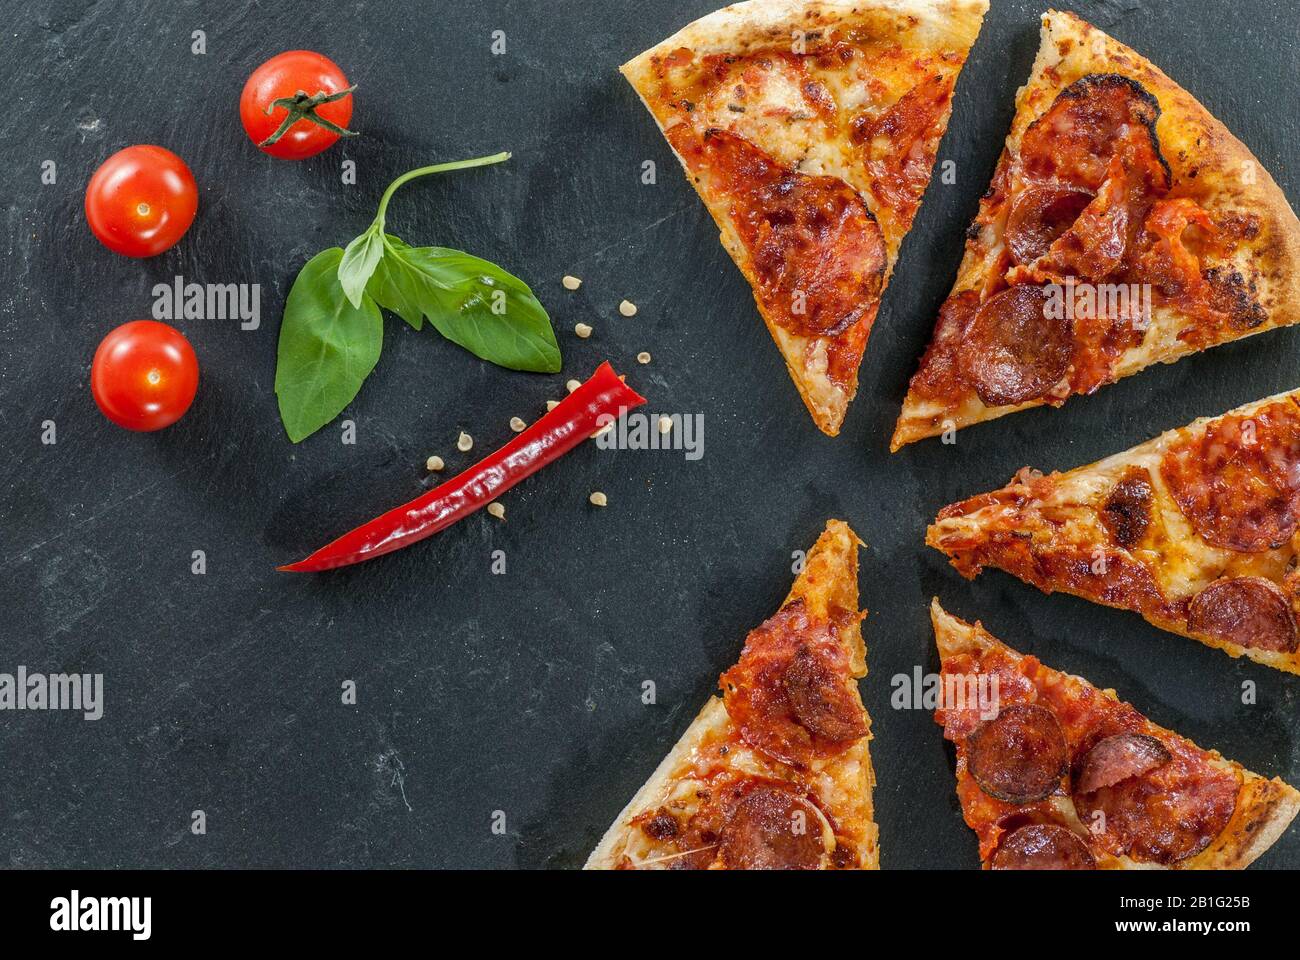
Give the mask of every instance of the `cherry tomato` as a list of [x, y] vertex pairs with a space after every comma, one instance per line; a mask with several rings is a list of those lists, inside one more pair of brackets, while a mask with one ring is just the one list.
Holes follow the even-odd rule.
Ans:
[[198, 202], [198, 189], [191, 171], [177, 155], [161, 147], [150, 145], [135, 145], [113, 154], [92, 175], [85, 193], [85, 211], [91, 230], [104, 245], [115, 252], [132, 257], [151, 257], [169, 249], [179, 241], [194, 219]]
[[150, 320], [139, 320], [123, 324], [112, 331], [103, 339], [94, 356], [91, 373], [92, 395], [101, 412], [115, 424], [136, 431], [155, 431], [176, 422], [190, 407], [198, 385], [198, 363], [192, 347], [180, 332], [166, 324]]
[[[245, 132], [265, 153], [281, 159], [296, 160], [316, 155], [336, 142], [342, 134], [355, 135], [345, 129], [352, 116], [353, 104], [346, 75], [334, 62], [319, 53], [305, 50], [295, 50], [282, 53], [266, 61], [251, 74], [241, 94], [240, 113]], [[276, 139], [275, 135], [291, 111], [300, 118]], [[273, 105], [275, 100], [296, 100], [295, 106]], [[336, 127], [322, 125], [321, 120]]]

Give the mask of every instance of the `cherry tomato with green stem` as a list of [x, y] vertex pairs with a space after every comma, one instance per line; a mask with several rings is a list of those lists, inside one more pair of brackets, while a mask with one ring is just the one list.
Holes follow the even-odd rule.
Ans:
[[197, 389], [199, 371], [195, 353], [185, 337], [170, 325], [150, 320], [139, 320], [126, 323], [114, 329], [101, 342], [94, 356], [91, 372], [92, 395], [101, 412], [115, 424], [134, 431], [154, 431], [170, 425], [180, 419], [190, 407]]
[[198, 191], [193, 174], [181, 158], [167, 149], [152, 145], [135, 145], [117, 152], [102, 163], [88, 182], [84, 202], [87, 221], [94, 235], [110, 250], [131, 257], [152, 257], [175, 245], [189, 228], [197, 211]]
[[298, 160], [313, 156], [333, 145], [339, 138], [355, 136], [347, 127], [352, 115], [352, 87], [339, 66], [322, 54], [305, 50], [293, 50], [274, 56], [253, 71], [243, 89], [240, 100], [241, 121], [248, 136], [264, 152], [279, 159]]

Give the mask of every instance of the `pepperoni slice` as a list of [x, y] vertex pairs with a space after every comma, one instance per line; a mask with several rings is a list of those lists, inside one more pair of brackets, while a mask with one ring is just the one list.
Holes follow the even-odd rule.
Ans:
[[1297, 624], [1290, 599], [1278, 585], [1271, 581], [1258, 576], [1241, 576], [1214, 581], [1199, 592], [1189, 606], [1187, 623], [1189, 632], [1204, 635], [1252, 649], [1290, 653], [1295, 651], [1298, 645]]
[[1035, 704], [1017, 704], [1002, 709], [994, 719], [984, 723], [971, 734], [967, 742], [967, 767], [978, 786], [993, 798], [1013, 803], [1027, 803], [1043, 799], [1055, 790], [1068, 768], [1067, 744], [1059, 722], [1050, 710]]
[[667, 136], [696, 173], [710, 176], [729, 204], [734, 223], [756, 272], [759, 296], [769, 315], [790, 331], [808, 336], [835, 337], [862, 321], [872, 322], [883, 285], [887, 253], [881, 229], [860, 195], [843, 180], [828, 176], [812, 176], [787, 168], [745, 138], [727, 131], [711, 130], [700, 140], [686, 123], [668, 129]]
[[1061, 311], [1047, 311], [1048, 295], [1043, 287], [1018, 285], [1002, 291], [982, 304], [972, 321], [959, 351], [959, 362], [964, 375], [984, 404], [990, 407], [1021, 403], [1042, 397], [1058, 383], [1069, 367], [1073, 349], [1070, 324]]
[[909, 225], [929, 182], [937, 148], [952, 95], [953, 78], [937, 73], [927, 77], [910, 90], [872, 123], [854, 122], [852, 138], [865, 144], [867, 155], [866, 167], [872, 178], [870, 190], [879, 201], [893, 211], [903, 226]]
[[1021, 142], [1020, 154], [1025, 174], [1036, 180], [1058, 180], [1096, 193], [1106, 178], [1111, 158], [1118, 155], [1125, 170], [1157, 188], [1168, 189], [1173, 177], [1160, 151], [1155, 127], [1161, 111], [1157, 99], [1134, 79], [1114, 74], [1092, 74], [1075, 81], [1059, 93], [1052, 106], [1026, 130]]
[[1076, 834], [1064, 827], [1053, 824], [1028, 824], [1017, 829], [1003, 839], [991, 861], [991, 868], [997, 870], [1089, 870], [1096, 869], [1095, 859], [1088, 847]]
[[1244, 552], [1261, 552], [1284, 545], [1300, 526], [1300, 413], [1291, 402], [1273, 403], [1250, 416], [1226, 416], [1210, 423], [1199, 436], [1193, 435], [1173, 444], [1162, 459], [1161, 473], [1179, 507], [1198, 534], [1213, 546]]
[[719, 852], [727, 868], [750, 870], [793, 869], [810, 870], [823, 866], [827, 856], [820, 813], [809, 801], [783, 788], [761, 784], [749, 790], [729, 811], [719, 837]]
[[1172, 756], [1160, 740], [1148, 735], [1131, 733], [1121, 733], [1104, 738], [1094, 745], [1081, 762], [1074, 786], [1076, 793], [1092, 793], [1102, 788], [1112, 786], [1131, 777], [1140, 776], [1170, 760]]
[[1112, 157], [1107, 178], [1092, 199], [1063, 234], [1054, 242], [1045, 257], [1047, 267], [1062, 276], [1077, 276], [1096, 281], [1106, 278], [1122, 264], [1128, 244], [1132, 216], [1128, 180], [1119, 157]]
[[868, 733], [858, 692], [847, 683], [838, 663], [820, 653], [825, 647], [801, 646], [785, 671], [782, 682], [794, 716], [798, 723], [811, 733], [832, 743], [845, 743], [861, 738]]
[[1162, 742], [1172, 757], [1166, 762], [1091, 793], [1074, 792], [1073, 798], [1080, 820], [1089, 826], [1095, 846], [1142, 861], [1169, 865], [1191, 856], [1208, 847], [1231, 820], [1240, 784], [1234, 772], [1211, 763], [1207, 754], [1190, 744], [1171, 737]]
[[1202, 272], [1200, 257], [1184, 243], [1184, 234], [1193, 226], [1203, 237], [1213, 237], [1218, 231], [1209, 214], [1189, 197], [1161, 199], [1153, 204], [1142, 225], [1142, 240], [1146, 248], [1137, 264], [1137, 271], [1144, 281], [1152, 283], [1163, 298], [1181, 305], [1188, 312], [1202, 312], [1206, 306], [1206, 298], [1214, 293]]
[[726, 710], [746, 743], [767, 756], [790, 764], [807, 765], [813, 758], [840, 752], [851, 742], [867, 734], [865, 712], [850, 670], [848, 655], [831, 624], [811, 620], [802, 601], [797, 600], [780, 609], [774, 616], [750, 633], [739, 662], [720, 677]]
[[1094, 196], [1088, 191], [1060, 184], [1029, 186], [1018, 194], [1011, 204], [1004, 234], [1006, 243], [1016, 263], [1028, 265], [1045, 255], [1054, 242], [1068, 230]]
[[1153, 489], [1149, 472], [1145, 468], [1133, 467], [1128, 470], [1112, 489], [1100, 512], [1101, 521], [1117, 545], [1130, 550], [1142, 539], [1149, 525], [1152, 513]]

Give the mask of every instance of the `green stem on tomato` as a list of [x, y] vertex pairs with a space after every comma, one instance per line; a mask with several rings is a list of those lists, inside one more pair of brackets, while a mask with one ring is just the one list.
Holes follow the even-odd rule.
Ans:
[[490, 165], [502, 162], [511, 158], [511, 152], [501, 152], [493, 155], [458, 161], [448, 162], [422, 167], [408, 172], [399, 177], [390, 184], [381, 197], [374, 222], [381, 233], [384, 229], [386, 210], [392, 195], [404, 184], [416, 178], [431, 174]]
[[265, 112], [269, 117], [275, 107], [286, 109], [286, 115], [279, 127], [266, 139], [257, 145], [263, 149], [278, 142], [291, 127], [301, 120], [306, 120], [341, 137], [351, 137], [358, 136], [357, 132], [346, 129], [321, 116], [316, 112], [319, 106], [335, 102], [351, 95], [356, 90], [356, 84], [345, 89], [329, 95], [323, 89], [310, 97], [301, 89], [292, 97], [274, 99]]

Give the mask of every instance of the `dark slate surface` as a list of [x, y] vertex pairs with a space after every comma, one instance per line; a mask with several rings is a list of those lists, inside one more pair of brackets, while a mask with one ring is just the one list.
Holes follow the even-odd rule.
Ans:
[[[932, 595], [1052, 664], [1114, 687], [1157, 720], [1260, 771], [1300, 782], [1296, 680], [1156, 631], [1133, 616], [1038, 592], [996, 572], [968, 585], [921, 543], [924, 524], [943, 503], [1004, 482], [1021, 464], [1068, 469], [1200, 416], [1297, 385], [1300, 333], [1280, 331], [1149, 372], [1056, 411], [1028, 412], [890, 457], [885, 448], [901, 399], [959, 258], [962, 234], [990, 173], [1037, 43], [1038, 2], [996, 0], [963, 77], [941, 158], [957, 161], [958, 184], [932, 186], [887, 294], [843, 435], [832, 441], [814, 431], [734, 267], [648, 116], [614, 67], [715, 5], [713, 1], [185, 3], [63, 0], [14, 10], [0, 39], [4, 236], [0, 314], [0, 510], [0, 670], [104, 672], [107, 714], [96, 723], [65, 714], [0, 713], [0, 863], [18, 866], [575, 867], [696, 712], [749, 629], [772, 611], [789, 588], [791, 551], [808, 547], [829, 515], [848, 519], [870, 545], [863, 555], [877, 795], [884, 867], [974, 867], [976, 843], [957, 815], [949, 754], [928, 714], [889, 709], [889, 678], [936, 664], [925, 606]], [[391, 320], [379, 367], [347, 414], [357, 422], [357, 445], [343, 446], [335, 424], [295, 448], [282, 434], [271, 387], [282, 297], [307, 257], [360, 232], [388, 180], [412, 166], [512, 149], [511, 164], [409, 186], [394, 203], [389, 225], [409, 241], [461, 247], [505, 263], [536, 286], [561, 332], [566, 369], [553, 378], [507, 373]], [[505, 525], [480, 514], [410, 551], [330, 577], [290, 577], [273, 568], [423, 489], [429, 453], [462, 465], [453, 439], [467, 428], [484, 452], [606, 356], [651, 398], [650, 411], [704, 413], [706, 456], [584, 449], [509, 494]], [[1152, 57], [1223, 119], [1299, 202], [1296, 11], [1288, 0], [1214, 1], [1078, 3], [1076, 11]], [[183, 423], [154, 436], [123, 433], [97, 414], [86, 386], [93, 347], [113, 325], [150, 313], [152, 284], [180, 274], [193, 281], [261, 283], [263, 323], [252, 333], [218, 320], [181, 322], [203, 364], [199, 399]], [[298, 165], [266, 159], [243, 136], [235, 106], [245, 75], [266, 56], [301, 45], [326, 51], [358, 84], [355, 142]], [[107, 154], [134, 142], [158, 142], [181, 153], [202, 185], [200, 217], [180, 247], [145, 263], [112, 256], [89, 236], [81, 210], [84, 181]], [[1300, 831], [1292, 830], [1260, 866], [1300, 866]], [[656, 187], [637, 180], [644, 159], [660, 165]], [[357, 161], [358, 185], [340, 184], [342, 159]], [[58, 184], [40, 185], [40, 163], [57, 161]], [[359, 704], [340, 704], [342, 681], [357, 681]], [[490, 552], [506, 551], [507, 574], [490, 575]], [[587, 280], [576, 295], [558, 286], [566, 271]], [[207, 551], [207, 575], [190, 573], [192, 550]], [[657, 683], [658, 705], [641, 705], [643, 680]], [[1245, 680], [1258, 684], [1258, 705], [1240, 705]], [[194, 809], [208, 814], [206, 836], [189, 831]], [[57, 422], [57, 445], [40, 444], [45, 419]], [[192, 31], [206, 30], [207, 54], [191, 54]], [[507, 54], [491, 55], [492, 31], [506, 31]], [[616, 315], [624, 296], [640, 304], [635, 320]], [[585, 503], [597, 487], [611, 499], [603, 512]], [[586, 342], [570, 333], [580, 319], [597, 328]]]

